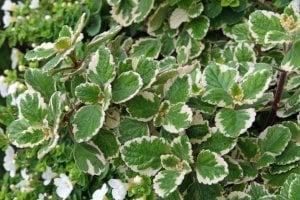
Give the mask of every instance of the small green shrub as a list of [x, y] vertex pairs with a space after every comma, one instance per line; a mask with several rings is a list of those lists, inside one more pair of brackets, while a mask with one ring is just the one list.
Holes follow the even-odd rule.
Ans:
[[[239, 0], [204, 1], [196, 0], [169, 0], [165, 1], [143, 0], [112, 0], [102, 1], [90, 0], [66, 4], [71, 8], [64, 8], [65, 1], [52, 5], [43, 0], [31, 13], [29, 1], [14, 11], [14, 15], [27, 15], [30, 19], [22, 27], [18, 21], [10, 23], [1, 34], [3, 41], [16, 48], [27, 43], [26, 50], [18, 50], [16, 64], [19, 69], [5, 70], [5, 76], [0, 76], [0, 91], [5, 102], [0, 108], [0, 121], [4, 131], [0, 135], [0, 146], [5, 152], [3, 166], [7, 172], [2, 176], [0, 199], [52, 199], [210, 199], [276, 199], [300, 200], [300, 56], [300, 18], [298, 1], [276, 1], [272, 2]], [[51, 12], [57, 19], [36, 24], [37, 19], [49, 12], [47, 8], [52, 8]], [[31, 43], [41, 43], [32, 49], [28, 49]], [[69, 17], [78, 19], [77, 23], [69, 21]]]

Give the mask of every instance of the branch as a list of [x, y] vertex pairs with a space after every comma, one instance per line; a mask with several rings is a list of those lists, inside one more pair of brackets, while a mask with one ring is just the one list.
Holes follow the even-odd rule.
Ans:
[[270, 113], [269, 114], [266, 122], [266, 126], [272, 125], [273, 124], [275, 119], [276, 113], [278, 106], [278, 104], [280, 101], [284, 86], [287, 74], [287, 72], [283, 70], [281, 70], [280, 73], [279, 81], [276, 89], [274, 101], [273, 101]]

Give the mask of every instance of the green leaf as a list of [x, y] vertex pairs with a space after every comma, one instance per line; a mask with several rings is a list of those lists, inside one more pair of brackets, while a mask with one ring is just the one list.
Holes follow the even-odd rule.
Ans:
[[178, 186], [182, 183], [183, 179], [184, 179], [185, 173], [180, 172], [176, 171], [163, 170], [158, 173], [153, 180], [153, 187], [156, 193], [161, 197], [166, 197], [176, 190]]
[[291, 173], [286, 176], [284, 181], [282, 182], [284, 182], [281, 188], [280, 187], [280, 192], [278, 196], [285, 200], [289, 200], [290, 190], [291, 192], [290, 188], [291, 184], [294, 180], [296, 180], [300, 178], [300, 175], [295, 173]]
[[26, 70], [24, 76], [26, 84], [35, 90], [41, 93], [41, 94], [45, 99], [48, 102], [52, 94], [53, 94], [55, 90], [55, 86], [53, 78], [48, 75], [41, 70], [39, 69], [33, 68], [34, 69], [30, 68], [31, 69]]
[[205, 4], [204, 11], [205, 15], [209, 17], [210, 18], [215, 18], [219, 15], [220, 15], [222, 11], [222, 7], [219, 1], [215, 0], [213, 0]]
[[64, 105], [66, 100], [66, 95], [63, 93], [58, 91], [54, 93], [53, 94], [50, 99], [49, 106], [48, 114], [47, 119], [50, 125], [55, 126], [53, 127], [58, 127], [62, 117], [64, 109]]
[[135, 70], [141, 77], [143, 81], [143, 88], [148, 88], [154, 83], [156, 79], [156, 75], [157, 75], [159, 71], [158, 68], [158, 62], [152, 59], [141, 57], [143, 58], [139, 59]]
[[189, 17], [187, 12], [183, 9], [179, 8], [175, 8], [177, 9], [174, 9], [170, 16], [169, 20], [169, 24], [171, 29], [175, 29], [179, 28], [182, 23], [187, 22], [189, 21]]
[[127, 111], [130, 115], [130, 116], [139, 121], [148, 121], [152, 119], [154, 115], [158, 112], [160, 104], [160, 98], [155, 94], [150, 92], [144, 91], [138, 94], [133, 98], [130, 100], [126, 102]]
[[42, 98], [40, 93], [31, 90], [27, 90], [26, 92], [22, 94], [19, 104], [19, 116], [22, 117], [26, 118], [31, 124], [42, 124], [42, 123], [45, 118], [47, 114], [47, 106], [45, 103], [43, 98]]
[[71, 45], [71, 38], [69, 37], [62, 37], [58, 38], [55, 42], [54, 47], [56, 51], [56, 52], [60, 53], [65, 51], [69, 49]]
[[149, 129], [147, 124], [143, 122], [138, 121], [133, 119], [128, 118], [124, 118], [120, 123], [119, 128], [118, 126], [119, 136], [118, 138], [121, 143], [125, 143], [125, 142], [133, 139], [136, 138], [144, 136], [149, 136]]
[[275, 163], [275, 159], [276, 160], [274, 155], [273, 154], [269, 152], [266, 152], [262, 154], [256, 164], [256, 168], [259, 169], [265, 168], [269, 166], [274, 163]]
[[151, 34], [152, 33], [155, 31], [157, 31], [162, 25], [164, 21], [168, 15], [169, 6], [168, 3], [162, 3], [158, 5], [158, 6], [155, 10], [153, 14], [149, 17], [149, 19], [147, 23], [148, 29], [147, 27], [147, 32]]
[[[72, 39], [72, 44], [75, 44], [82, 40], [83, 36], [81, 32], [82, 32], [86, 22], [86, 13], [84, 12], [80, 17], [78, 21], [77, 21], [74, 29], [74, 33]], [[79, 35], [82, 35], [82, 38], [80, 39], [81, 36]]]
[[263, 153], [267, 152], [271, 153], [276, 156], [281, 154], [287, 146], [291, 138], [291, 134], [288, 128], [285, 127], [281, 125], [275, 125], [265, 129], [260, 135], [259, 138], [259, 142], [260, 152]]
[[177, 169], [177, 164], [181, 162], [180, 158], [177, 157], [177, 156], [170, 154], [165, 154], [167, 155], [163, 155], [160, 157], [161, 161], [162, 167], [167, 170], [172, 170], [176, 171]]
[[222, 155], [224, 155], [230, 152], [235, 146], [237, 142], [237, 140], [238, 139], [234, 138], [227, 137], [222, 134], [215, 128], [213, 128], [211, 137], [201, 143], [201, 149], [206, 149], [219, 154]]
[[101, 90], [97, 84], [91, 83], [86, 82], [79, 85], [75, 88], [75, 96], [83, 103], [89, 104], [93, 104], [98, 102]]
[[210, 23], [209, 18], [208, 18], [205, 16], [201, 16], [197, 18], [192, 20], [187, 26], [187, 31], [190, 35], [193, 38], [198, 40], [202, 40], [206, 35], [209, 28]]
[[238, 0], [221, 0], [221, 6], [224, 7], [230, 6], [231, 7], [238, 7], [240, 3], [240, 1]]
[[248, 128], [250, 128], [255, 120], [255, 116], [256, 114], [254, 109], [252, 108], [240, 110], [225, 109], [225, 108], [218, 112], [215, 118], [216, 126], [220, 131], [223, 134], [228, 137], [235, 138], [242, 134], [246, 132]]
[[276, 164], [281, 165], [285, 165], [296, 162], [300, 160], [300, 145], [296, 143], [290, 142], [281, 155], [277, 156], [276, 159]]
[[285, 121], [281, 123], [283, 124], [282, 125], [288, 128], [289, 128], [290, 131], [292, 135], [292, 140], [296, 141], [296, 142], [300, 140], [300, 129], [299, 125], [295, 122], [291, 121]]
[[31, 148], [40, 144], [46, 139], [46, 135], [48, 130], [44, 130], [40, 127], [35, 127], [31, 126], [28, 120], [24, 119], [20, 119], [12, 122], [7, 128], [7, 134], [10, 141], [16, 146], [20, 148], [24, 148], [31, 147]]
[[253, 38], [260, 44], [264, 44], [265, 40], [265, 37], [269, 31], [275, 31], [284, 32], [284, 30], [281, 24], [280, 19], [280, 15], [276, 13], [269, 11], [261, 10], [257, 10], [250, 14], [249, 19], [249, 26], [250, 32]]
[[209, 125], [208, 121], [204, 121], [204, 123], [202, 124], [193, 125], [189, 128], [186, 130], [186, 134], [187, 134], [189, 138], [191, 143], [194, 144], [201, 144], [202, 142], [207, 140], [212, 135], [211, 130], [209, 126]]
[[212, 105], [208, 103], [204, 102], [200, 96], [195, 96], [197, 97], [193, 97], [189, 98], [188, 103], [187, 101], [188, 106], [194, 109], [198, 110], [203, 113], [207, 114], [211, 114], [214, 113], [215, 109], [215, 106]]
[[74, 135], [75, 140], [80, 143], [80, 142], [84, 142], [88, 141], [94, 136], [95, 136], [103, 125], [105, 117], [105, 114], [101, 106], [97, 105], [89, 105], [81, 107], [75, 114], [72, 123], [72, 131]]
[[182, 160], [176, 156], [171, 154], [165, 154], [167, 155], [163, 155], [159, 158], [161, 158], [161, 163], [163, 168], [167, 170], [173, 171], [177, 171], [185, 173], [187, 173], [191, 171], [191, 168], [189, 164], [186, 160]]
[[289, 72], [294, 70], [299, 71], [300, 62], [300, 58], [298, 52], [299, 54], [300, 48], [300, 40], [299, 40], [295, 42], [294, 43], [292, 47], [289, 51], [284, 57], [281, 64], [281, 69], [282, 69]]
[[188, 188], [185, 197], [186, 200], [191, 199], [195, 200], [198, 199], [202, 199], [213, 200], [224, 197], [223, 196], [222, 193], [223, 193], [223, 189], [222, 188], [219, 184], [211, 185], [200, 184], [196, 182], [193, 182]]
[[[101, 16], [96, 14], [97, 15], [91, 15], [89, 18], [88, 23], [86, 29], [87, 32], [89, 36], [95, 36], [98, 32], [99, 34], [100, 28], [101, 30], [101, 25], [102, 21]], [[94, 1], [98, 3], [100, 1]], [[95, 4], [94, 2], [93, 4]]]
[[268, 89], [272, 79], [272, 75], [271, 71], [265, 70], [260, 70], [262, 71], [257, 71], [248, 75], [245, 77], [244, 78], [241, 84], [241, 87], [243, 91], [243, 102], [247, 104], [251, 104], [255, 103], [258, 99], [262, 97], [265, 91]]
[[61, 54], [59, 54], [52, 58], [43, 66], [43, 70], [45, 71], [49, 71], [57, 67], [74, 49], [75, 47], [75, 45], [74, 45], [72, 46], [67, 50]]
[[[139, 3], [133, 0], [119, 0], [115, 3], [113, 3], [113, 6], [111, 11], [111, 15], [114, 20], [121, 25], [125, 27], [129, 26], [134, 20], [135, 16], [134, 17], [134, 12], [136, 9]], [[111, 0], [110, 0], [111, 2], [113, 1]]]
[[296, 200], [300, 198], [300, 189], [299, 191], [300, 185], [300, 179], [298, 176], [297, 179], [296, 179], [292, 181], [290, 186], [289, 189], [289, 195], [288, 195], [290, 200]]
[[115, 64], [113, 60], [113, 58], [109, 49], [105, 47], [101, 46], [96, 52], [91, 55], [91, 57], [90, 61], [88, 65], [87, 76], [90, 81], [99, 85], [102, 86], [108, 83], [110, 83], [114, 80], [116, 72], [115, 71]]
[[123, 160], [130, 169], [141, 174], [149, 176], [153, 176], [159, 171], [161, 167], [160, 156], [166, 154], [170, 148], [166, 142], [163, 138], [159, 138], [155, 136], [145, 136], [137, 138], [128, 141], [120, 148], [121, 155]]
[[238, 160], [239, 165], [242, 167], [244, 176], [243, 177], [241, 181], [240, 182], [240, 183], [247, 182], [253, 180], [258, 176], [258, 172], [257, 170], [249, 161], [245, 160]]
[[174, 139], [171, 144], [171, 149], [172, 153], [182, 160], [185, 160], [189, 162], [189, 163], [193, 163], [192, 148], [190, 141], [189, 143], [189, 138], [185, 135], [181, 135]]
[[152, 38], [142, 38], [144, 39], [140, 39], [133, 44], [131, 51], [132, 58], [133, 57], [138, 57], [136, 58], [143, 56], [153, 58], [157, 58], [159, 55], [161, 48], [161, 44], [160, 40]]
[[93, 142], [100, 150], [104, 154], [105, 158], [109, 159], [117, 157], [119, 152], [119, 146], [120, 146], [119, 142], [113, 133], [113, 132], [110, 131], [105, 129], [101, 129], [97, 135], [92, 139]]
[[224, 182], [227, 184], [225, 185], [231, 184], [239, 183], [238, 182], [243, 176], [243, 170], [237, 161], [228, 156], [224, 158], [226, 159], [225, 160], [228, 165], [228, 168], [229, 174], [225, 177]]
[[298, 167], [298, 163], [297, 162], [295, 163], [284, 165], [272, 165], [269, 171], [270, 171], [271, 174], [274, 175], [282, 174], [290, 171], [293, 169], [297, 168]]
[[259, 200], [260, 198], [270, 194], [269, 193], [268, 190], [264, 187], [265, 186], [254, 182], [252, 182], [248, 187], [246, 191], [247, 191], [247, 192], [251, 197], [251, 199], [255, 200]]
[[83, 171], [91, 175], [101, 175], [102, 172], [104, 172], [106, 161], [104, 157], [102, 152], [93, 144], [83, 143], [77, 144], [79, 143], [75, 143], [73, 154], [75, 162], [78, 168]]
[[202, 100], [210, 104], [216, 105], [220, 107], [222, 107], [229, 106], [233, 104], [233, 100], [230, 94], [222, 88], [213, 88], [213, 89], [206, 90], [202, 98]]
[[228, 169], [228, 165], [222, 157], [216, 153], [212, 152], [208, 150], [203, 150], [198, 154], [197, 158], [195, 171], [196, 169], [197, 179], [199, 183], [207, 184], [209, 185], [217, 183], [223, 180], [229, 173]]
[[170, 87], [167, 91], [166, 98], [167, 99], [171, 102], [169, 103], [175, 104], [181, 102], [186, 102], [190, 96], [191, 91], [192, 87], [192, 81], [190, 76], [188, 75], [186, 75], [182, 77], [177, 77], [175, 80]]
[[227, 27], [223, 30], [226, 36], [227, 36], [233, 39], [238, 42], [243, 42], [252, 40], [249, 38], [251, 38], [248, 26], [248, 24], [244, 23], [240, 23], [235, 25], [231, 28], [230, 33], [226, 32], [227, 30], [225, 29], [229, 27]]
[[42, 43], [41, 45], [36, 47], [32, 50], [27, 52], [25, 55], [25, 59], [26, 59], [30, 61], [37, 61], [49, 58], [50, 57], [55, 54], [54, 44], [52, 43]]
[[292, 39], [288, 33], [275, 30], [267, 32], [267, 33], [265, 37], [265, 41], [263, 41], [267, 44], [282, 44], [291, 42]]
[[38, 159], [41, 159], [48, 153], [56, 147], [59, 139], [59, 136], [57, 132], [57, 129], [54, 129], [53, 134], [52, 132], [50, 138], [48, 142], [43, 144], [39, 149], [37, 156]]
[[231, 96], [228, 93], [233, 84], [236, 82], [237, 78], [237, 72], [236, 70], [225, 65], [210, 64], [205, 68], [204, 73], [204, 81], [203, 79], [205, 90], [206, 90], [203, 97], [203, 100], [209, 103], [223, 107], [224, 106], [233, 104]]
[[254, 46], [244, 42], [242, 42], [237, 45], [234, 50], [234, 60], [238, 62], [251, 62], [255, 63], [256, 61], [256, 56], [254, 50]]
[[258, 154], [259, 149], [258, 148], [257, 140], [253, 138], [247, 137], [242, 137], [238, 138], [238, 149], [242, 156], [248, 160], [254, 159]]
[[138, 93], [141, 88], [143, 84], [143, 83], [142, 79], [138, 73], [131, 71], [127, 71], [129, 72], [124, 72], [118, 76], [116, 80], [113, 82], [112, 91], [112, 100], [117, 104], [125, 102], [131, 99]]
[[137, 8], [135, 12], [135, 22], [138, 23], [143, 21], [148, 15], [152, 9], [154, 5], [154, 0], [142, 0], [140, 1], [139, 2]]
[[[155, 116], [154, 121], [161, 120], [161, 124], [155, 124], [161, 126], [162, 125], [165, 130], [172, 133], [178, 133], [189, 127], [191, 123], [192, 119], [192, 111], [188, 106], [183, 103], [178, 103], [174, 105], [171, 105], [169, 109], [167, 111], [161, 112], [157, 115]], [[164, 115], [162, 119], [160, 119], [161, 115]]]
[[113, 26], [112, 28], [107, 31], [101, 33], [97, 35], [88, 43], [87, 48], [97, 47], [97, 46], [101, 45], [107, 41], [111, 39], [121, 30], [121, 26]]
[[228, 200], [251, 200], [251, 196], [243, 192], [239, 191], [235, 191], [231, 192], [228, 196]]

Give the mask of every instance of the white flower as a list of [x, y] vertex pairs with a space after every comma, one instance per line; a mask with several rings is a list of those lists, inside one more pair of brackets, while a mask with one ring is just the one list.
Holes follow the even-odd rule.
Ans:
[[27, 173], [27, 169], [22, 169], [21, 171], [21, 175], [24, 180], [29, 180], [30, 177]]
[[73, 189], [73, 186], [69, 178], [69, 177], [64, 174], [60, 174], [60, 177], [54, 179], [54, 183], [57, 187], [56, 192], [58, 196], [64, 199], [65, 199], [69, 196]]
[[5, 81], [5, 77], [4, 76], [0, 76], [0, 94], [2, 97], [6, 97], [7, 95], [8, 89], [8, 85]]
[[19, 50], [15, 48], [13, 48], [11, 54], [11, 58], [10, 56], [11, 60], [12, 66], [11, 65], [12, 69], [15, 69], [17, 66], [19, 60], [18, 56], [19, 54]]
[[39, 7], [39, 0], [31, 0], [31, 2], [29, 6], [30, 9], [35, 9]]
[[293, 0], [293, 2], [292, 0], [290, 4], [294, 11], [299, 14], [300, 12], [300, 0]]
[[2, 6], [1, 9], [5, 11], [13, 11], [16, 5], [15, 3], [14, 3], [10, 0], [5, 0], [5, 1]]
[[46, 15], [45, 18], [46, 20], [50, 20], [51, 18], [51, 16], [50, 15]]
[[51, 181], [57, 174], [52, 171], [51, 167], [48, 167], [48, 165], [46, 171], [42, 173], [42, 177], [44, 180], [43, 184], [46, 185], [48, 185]]
[[27, 169], [22, 169], [21, 171], [21, 175], [23, 179], [23, 180], [20, 181], [16, 186], [16, 188], [19, 188], [21, 192], [29, 192], [33, 191], [33, 188], [31, 188], [30, 183], [30, 177], [27, 173]]
[[98, 189], [93, 193], [92, 198], [91, 200], [103, 200], [105, 196], [108, 191], [108, 188], [106, 184], [102, 184], [104, 185], [100, 188], [102, 189]]
[[121, 200], [125, 199], [126, 194], [128, 189], [127, 185], [120, 180], [118, 179], [110, 179], [108, 182], [108, 183], [112, 189], [112, 194], [114, 199], [117, 200]]
[[141, 184], [143, 182], [143, 178], [142, 177], [137, 175], [137, 176], [134, 177], [133, 182], [136, 184]]
[[9, 85], [7, 92], [7, 95], [11, 95], [16, 93], [17, 89], [24, 87], [22, 86], [24, 85], [19, 82], [14, 82], [13, 84]]
[[10, 176], [13, 177], [15, 176], [16, 172], [16, 165], [15, 156], [15, 152], [13, 148], [14, 147], [9, 146], [8, 147], [5, 152], [5, 154], [3, 166], [6, 171], [10, 172]]
[[37, 200], [45, 200], [46, 195], [47, 197], [46, 193], [41, 194], [43, 193], [39, 193], [38, 198]]
[[4, 15], [2, 19], [4, 24], [4, 28], [8, 27], [11, 21], [12, 21], [12, 16], [11, 18], [10, 12], [6, 11], [5, 10]]

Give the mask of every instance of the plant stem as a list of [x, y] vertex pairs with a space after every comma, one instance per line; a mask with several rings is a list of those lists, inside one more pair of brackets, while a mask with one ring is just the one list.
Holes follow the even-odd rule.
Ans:
[[287, 74], [287, 72], [283, 70], [281, 70], [280, 73], [279, 81], [276, 90], [274, 100], [272, 104], [271, 110], [269, 114], [266, 122], [266, 126], [272, 125], [273, 124], [275, 119], [276, 113], [278, 106], [278, 104], [280, 101], [284, 86]]
[[76, 57], [74, 50], [69, 56], [69, 57], [72, 61], [72, 63], [73, 63], [75, 68], [78, 68], [79, 67]]
[[73, 65], [72, 67], [59, 68], [57, 69], [52, 70], [50, 74], [53, 75], [60, 72], [74, 69]]

